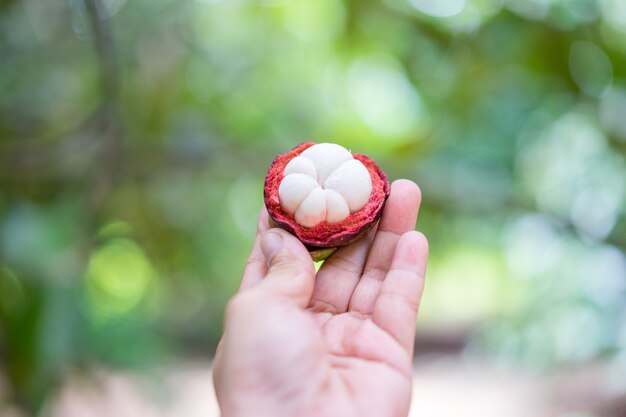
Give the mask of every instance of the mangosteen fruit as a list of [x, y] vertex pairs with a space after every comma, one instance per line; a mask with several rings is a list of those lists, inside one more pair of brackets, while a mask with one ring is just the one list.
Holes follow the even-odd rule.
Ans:
[[265, 180], [264, 193], [264, 201], [271, 220], [278, 226], [290, 232], [303, 242], [315, 260], [325, 259], [338, 247], [348, 245], [367, 233], [380, 217], [390, 189], [387, 177], [373, 160], [362, 154], [354, 154], [338, 144], [308, 142], [299, 145], [290, 151], [275, 158], [269, 169]]

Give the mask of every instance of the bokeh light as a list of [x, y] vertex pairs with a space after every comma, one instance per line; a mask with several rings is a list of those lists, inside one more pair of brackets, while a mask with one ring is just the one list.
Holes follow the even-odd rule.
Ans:
[[574, 80], [581, 90], [593, 97], [598, 97], [604, 94], [610, 86], [612, 81], [612, 65], [607, 55], [599, 48], [591, 42], [578, 41], [573, 43], [570, 49], [570, 56], [569, 60], [570, 66], [570, 71]]
[[103, 317], [121, 315], [128, 313], [153, 294], [156, 283], [156, 272], [140, 247], [130, 240], [123, 238], [116, 238], [108, 242], [94, 252], [89, 261], [86, 274], [86, 287], [89, 303], [95, 314]]
[[415, 133], [425, 119], [425, 107], [419, 94], [399, 68], [398, 64], [388, 57], [382, 56], [373, 56], [371, 57], [362, 57], [352, 64], [348, 72], [347, 85], [350, 102], [356, 112], [363, 122], [378, 136], [389, 138], [406, 138]]
[[466, 0], [446, 0], [434, 2], [425, 0], [411, 0], [411, 4], [418, 10], [423, 13], [435, 17], [450, 17], [458, 14], [462, 11], [466, 4]]

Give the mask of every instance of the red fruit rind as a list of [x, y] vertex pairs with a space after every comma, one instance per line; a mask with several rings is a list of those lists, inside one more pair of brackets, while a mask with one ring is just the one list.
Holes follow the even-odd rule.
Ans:
[[322, 222], [312, 228], [306, 228], [297, 224], [292, 215], [282, 209], [278, 195], [278, 189], [284, 176], [283, 172], [289, 161], [299, 155], [306, 149], [314, 145], [314, 142], [307, 142], [299, 145], [290, 151], [275, 158], [268, 171], [265, 182], [264, 191], [264, 198], [266, 207], [271, 218], [277, 225], [293, 234], [306, 245], [311, 252], [322, 248], [331, 248], [346, 245], [358, 239], [368, 232], [380, 217], [386, 200], [388, 198], [390, 189], [387, 177], [373, 160], [362, 154], [353, 154], [354, 158], [362, 162], [370, 174], [372, 182], [372, 190], [368, 203], [361, 209], [351, 214], [344, 220], [337, 224], [330, 224]]

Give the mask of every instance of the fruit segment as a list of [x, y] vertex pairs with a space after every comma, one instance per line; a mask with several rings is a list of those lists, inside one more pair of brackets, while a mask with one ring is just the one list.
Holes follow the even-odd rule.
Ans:
[[280, 185], [278, 192], [282, 207], [288, 212], [292, 214], [296, 212], [296, 211], [303, 201], [310, 193], [310, 192], [319, 187], [316, 181], [310, 177], [303, 174], [295, 173], [284, 178]]

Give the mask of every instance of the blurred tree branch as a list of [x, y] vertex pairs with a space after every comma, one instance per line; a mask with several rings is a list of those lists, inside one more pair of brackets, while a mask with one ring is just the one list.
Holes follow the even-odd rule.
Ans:
[[116, 57], [114, 40], [109, 20], [101, 18], [100, 12], [104, 7], [101, 0], [84, 0], [94, 35], [94, 44], [99, 63], [100, 73], [100, 86], [102, 98], [102, 107], [99, 118], [95, 124], [96, 132], [101, 132], [101, 142], [96, 156], [99, 160], [99, 164], [93, 178], [94, 183], [90, 190], [87, 211], [88, 220], [92, 227], [98, 212], [120, 166], [122, 153], [122, 130], [119, 122], [117, 101], [119, 86], [119, 70]]
[[100, 86], [104, 104], [113, 106], [118, 93], [119, 83], [119, 72], [115, 50], [115, 46], [111, 27], [108, 20], [100, 18], [100, 12], [104, 7], [101, 0], [84, 0], [94, 35], [95, 48], [99, 62], [100, 72]]

